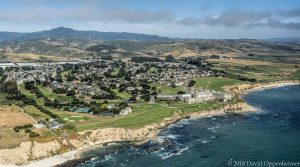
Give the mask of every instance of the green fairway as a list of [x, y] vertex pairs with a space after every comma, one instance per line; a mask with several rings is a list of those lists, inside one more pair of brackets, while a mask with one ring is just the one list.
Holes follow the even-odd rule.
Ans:
[[160, 93], [167, 94], [175, 94], [179, 91], [184, 91], [184, 88], [181, 86], [173, 87], [165, 85], [163, 85], [154, 83], [149, 85], [151, 85], [151, 87], [156, 87], [158, 92]]
[[40, 91], [47, 97], [52, 100], [56, 99], [57, 100], [61, 102], [67, 102], [72, 100], [72, 97], [70, 96], [56, 94], [52, 92], [46, 87], [39, 85], [37, 86]]
[[116, 95], [122, 99], [128, 99], [132, 96], [128, 93], [124, 92], [119, 92], [118, 89], [112, 89], [114, 93], [115, 91]]
[[237, 84], [243, 82], [239, 80], [225, 78], [207, 77], [202, 77], [200, 78], [196, 78], [194, 79], [196, 82], [195, 86], [196, 88], [203, 87], [211, 90], [222, 91], [224, 86], [229, 86]]
[[85, 122], [83, 122], [79, 125], [75, 125], [80, 131], [89, 129], [93, 129], [107, 127], [129, 127], [127, 128], [141, 127], [152, 123], [157, 122], [164, 118], [170, 117], [174, 114], [173, 113], [178, 109], [170, 107], [164, 104], [145, 104], [142, 103], [138, 104], [133, 104], [133, 112], [127, 116], [120, 117], [100, 116], [91, 119]]
[[37, 98], [35, 94], [32, 94], [29, 90], [25, 89], [24, 85], [20, 84], [22, 85], [19, 85], [18, 89], [19, 87], [19, 89], [22, 93], [23, 94], [27, 97], [33, 99], [37, 102], [38, 105], [44, 105], [44, 100], [41, 98]]
[[175, 110], [174, 108], [170, 108], [169, 106], [161, 104], [146, 104], [140, 103], [142, 104], [134, 104], [133, 107], [133, 113], [127, 117], [122, 118], [112, 123], [113, 126], [130, 127], [137, 127], [146, 125], [154, 122], [159, 121], [164, 118], [172, 116], [172, 115]]

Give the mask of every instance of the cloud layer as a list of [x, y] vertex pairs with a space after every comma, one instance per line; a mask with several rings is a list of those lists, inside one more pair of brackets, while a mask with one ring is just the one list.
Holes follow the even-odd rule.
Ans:
[[262, 26], [276, 28], [299, 29], [300, 29], [300, 8], [286, 11], [276, 12], [256, 12], [244, 10], [229, 10], [219, 14], [199, 18], [195, 17], [191, 17], [183, 18], [177, 22], [184, 25], [194, 25], [192, 26], [199, 25], [219, 26], [232, 27], [236, 27], [238, 26], [246, 28], [260, 27]]
[[[136, 4], [122, 5], [126, 1], [116, 0], [91, 0], [87, 1], [79, 0], [46, 0], [42, 1], [32, 0], [22, 1], [11, 0], [11, 4], [6, 6], [0, 2], [0, 29], [6, 29], [10, 26], [16, 29], [21, 25], [41, 27], [68, 26], [75, 28], [80, 27], [84, 28], [88, 27], [92, 27], [97, 30], [122, 31], [122, 27], [126, 31], [147, 33], [150, 29], [151, 33], [166, 34], [174, 33], [171, 36], [176, 36], [176, 34], [184, 34], [188, 31], [201, 33], [205, 32], [210, 33], [214, 30], [217, 34], [223, 31], [229, 31], [233, 29], [237, 31], [243, 30], [248, 31], [253, 30], [253, 34], [258, 34], [258, 29], [264, 30], [268, 29], [271, 31], [282, 34], [282, 35], [289, 34], [300, 29], [300, 7], [296, 7], [288, 9], [268, 10], [263, 10], [246, 9], [239, 7], [234, 7], [222, 9], [215, 9], [213, 5], [211, 10], [204, 11], [201, 7], [194, 9], [202, 9], [191, 12], [187, 10], [181, 13], [176, 10], [169, 8], [169, 4], [161, 8], [159, 3], [155, 4], [155, 8], [146, 6], [133, 6]], [[178, 3], [175, 0], [169, 2]], [[144, 27], [145, 31], [139, 30]], [[180, 9], [180, 5], [176, 8]], [[188, 35], [193, 37], [193, 34]]]

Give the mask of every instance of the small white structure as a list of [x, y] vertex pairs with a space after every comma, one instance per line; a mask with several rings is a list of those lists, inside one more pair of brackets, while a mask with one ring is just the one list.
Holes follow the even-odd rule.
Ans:
[[121, 116], [125, 116], [131, 113], [132, 112], [132, 108], [131, 107], [127, 107], [123, 109], [122, 109], [119, 114]]
[[39, 129], [45, 128], [45, 125], [41, 124], [34, 124], [33, 127]]

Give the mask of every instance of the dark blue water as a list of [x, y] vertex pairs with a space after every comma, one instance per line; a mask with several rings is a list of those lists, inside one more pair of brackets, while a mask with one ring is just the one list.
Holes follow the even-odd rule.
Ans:
[[[93, 159], [77, 166], [81, 167], [92, 166], [98, 167], [103, 166], [113, 167], [126, 166], [134, 167], [147, 166], [165, 166], [178, 167], [184, 166], [221, 167], [233, 165], [228, 162], [236, 163], [239, 161], [250, 163], [245, 161], [257, 162], [261, 161], [274, 162], [300, 162], [300, 86], [288, 86], [249, 93], [243, 98], [250, 104], [258, 108], [261, 112], [245, 115], [217, 116], [217, 117], [192, 120], [184, 120], [167, 128], [160, 133], [158, 141], [151, 141], [137, 148], [133, 147], [129, 147], [120, 150], [108, 155], [99, 157], [95, 156]], [[247, 166], [242, 164], [234, 164], [237, 166]]]

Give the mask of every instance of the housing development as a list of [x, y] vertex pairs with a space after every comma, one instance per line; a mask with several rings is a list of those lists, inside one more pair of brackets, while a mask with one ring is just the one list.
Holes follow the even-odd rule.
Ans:
[[224, 0], [220, 1], [202, 0], [177, 1], [167, 0], [154, 1], [144, 0], [94, 0], [90, 1], [84, 0], [0, 0], [0, 167], [160, 167], [231, 167], [260, 166], [275, 167], [300, 166], [300, 37], [300, 2], [295, 0], [274, 0], [270, 1], [250, 0]]

